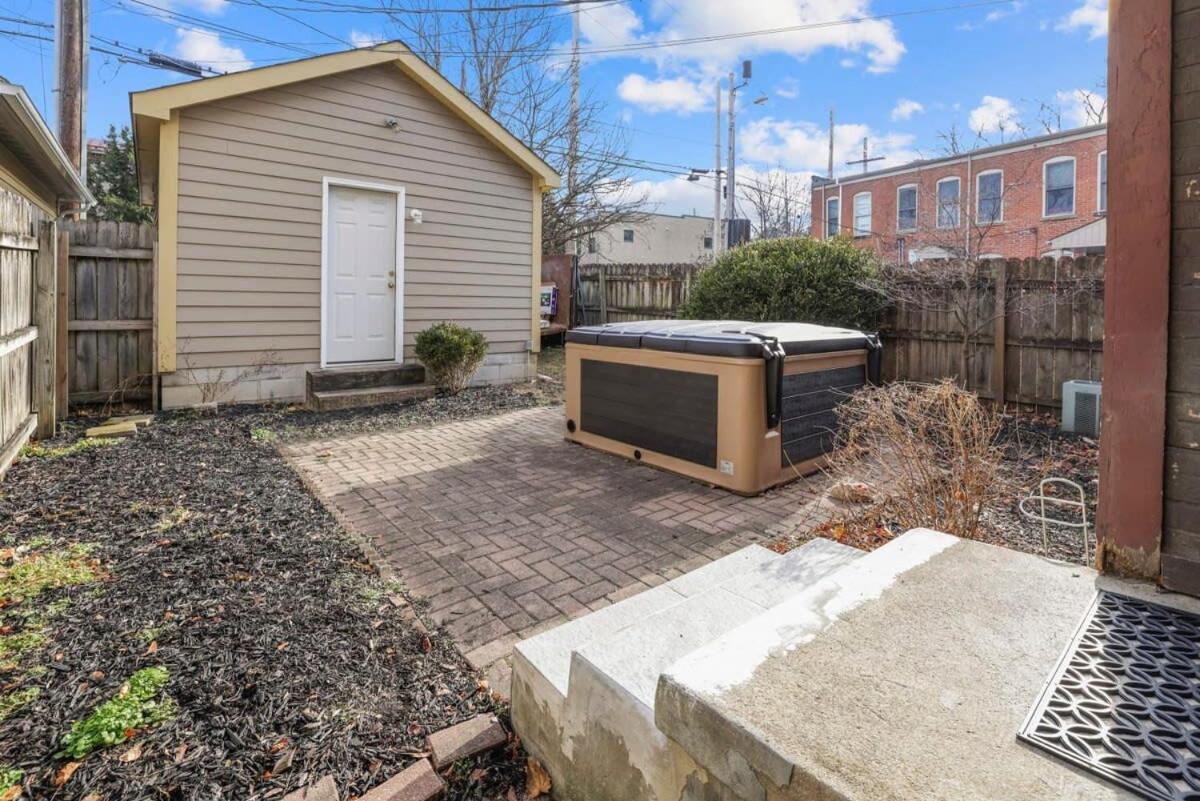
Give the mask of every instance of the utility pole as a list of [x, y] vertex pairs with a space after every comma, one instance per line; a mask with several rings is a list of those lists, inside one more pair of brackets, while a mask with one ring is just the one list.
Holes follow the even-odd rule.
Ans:
[[578, 209], [576, 194], [578, 150], [579, 144], [579, 100], [580, 78], [580, 11], [579, 0], [572, 0], [572, 46], [570, 68], [570, 109], [567, 173], [567, 198], [571, 223], [572, 249], [573, 255], [578, 256], [581, 251], [578, 233]]
[[721, 168], [721, 91], [720, 79], [716, 81], [715, 100], [715, 133], [714, 168], [713, 172], [714, 182], [713, 237], [713, 250], [714, 260], [720, 255], [723, 236], [721, 228], [721, 195], [722, 191]]
[[868, 170], [868, 165], [872, 162], [884, 160], [887, 157], [881, 156], [873, 157], [869, 157], [868, 152], [868, 138], [864, 136], [863, 143], [863, 154], [862, 159], [849, 161], [846, 163], [849, 165], [856, 165], [861, 164], [864, 175]]
[[[751, 62], [747, 59], [743, 64], [743, 81], [740, 85], [736, 82], [735, 73], [729, 72], [728, 151], [727, 184], [727, 218], [731, 221], [737, 219], [736, 192], [736, 121], [736, 91], [747, 84], [751, 76]], [[733, 245], [728, 240], [726, 245]]]
[[834, 148], [835, 110], [832, 105], [829, 110], [829, 133], [828, 158], [827, 179], [833, 180]]
[[86, 181], [84, 102], [86, 60], [87, 20], [86, 0], [58, 0], [56, 25], [57, 95], [57, 125], [60, 144], [77, 172]]

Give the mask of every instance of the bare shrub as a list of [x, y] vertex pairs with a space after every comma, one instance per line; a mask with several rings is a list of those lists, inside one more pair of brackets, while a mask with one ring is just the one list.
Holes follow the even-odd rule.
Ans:
[[243, 382], [259, 378], [271, 369], [279, 364], [278, 354], [274, 351], [263, 352], [252, 364], [229, 372], [225, 368], [203, 371], [195, 366], [189, 348], [180, 348], [179, 357], [190, 376], [200, 395], [200, 406], [211, 406], [222, 400], [226, 395]]
[[1000, 414], [980, 403], [976, 396], [947, 379], [935, 384], [900, 382], [880, 387], [869, 387], [854, 394], [840, 407], [837, 444], [826, 470], [843, 480], [867, 478], [875, 486], [888, 518], [903, 528], [929, 527], [966, 538], [977, 538], [982, 510], [1004, 492], [997, 475], [1002, 453], [997, 440], [1001, 422]]

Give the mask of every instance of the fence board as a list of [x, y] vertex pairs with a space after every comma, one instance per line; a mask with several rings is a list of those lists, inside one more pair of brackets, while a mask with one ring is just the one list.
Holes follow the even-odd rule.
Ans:
[[577, 324], [592, 324], [641, 320], [674, 318], [679, 307], [686, 301], [694, 273], [702, 267], [695, 264], [593, 264], [579, 266], [577, 270], [578, 285], [575, 299]]
[[68, 340], [70, 397], [73, 402], [84, 403], [112, 400], [143, 399], [150, 396], [153, 355], [153, 246], [155, 230], [153, 225], [90, 220], [71, 224], [68, 228], [70, 236], [68, 280], [70, 286]]
[[[1103, 257], [1077, 259], [1033, 259], [985, 263], [967, 289], [928, 288], [928, 296], [940, 295], [944, 300], [918, 307], [902, 301], [892, 312], [882, 331], [885, 343], [884, 376], [889, 379], [928, 381], [957, 376], [963, 324], [948, 309], [955, 307], [966, 309], [971, 330], [977, 331], [968, 342], [965, 384], [984, 397], [995, 398], [994, 372], [1003, 369], [1004, 402], [1047, 408], [1061, 407], [1061, 384], [1068, 379], [1100, 380], [1103, 342]], [[1007, 270], [1002, 292], [997, 293], [997, 269]], [[972, 292], [968, 298], [954, 297], [956, 292]], [[997, 344], [996, 331], [1003, 331], [1002, 340]], [[920, 281], [919, 272], [914, 271], [913, 281]]]

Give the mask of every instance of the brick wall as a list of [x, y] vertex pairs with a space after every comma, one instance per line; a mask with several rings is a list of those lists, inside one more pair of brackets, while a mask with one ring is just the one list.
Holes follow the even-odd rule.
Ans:
[[[1107, 132], [1082, 130], [1051, 138], [1040, 138], [952, 158], [921, 162], [909, 168], [845, 178], [834, 184], [814, 186], [812, 193], [813, 236], [824, 239], [826, 199], [841, 196], [840, 229], [843, 234], [852, 233], [854, 196], [868, 191], [872, 195], [871, 234], [853, 237], [857, 245], [871, 249], [888, 262], [907, 257], [913, 250], [939, 248], [951, 256], [1001, 256], [1015, 259], [1045, 255], [1048, 241], [1097, 219], [1099, 154], [1107, 149]], [[1075, 158], [1075, 210], [1070, 215], [1043, 216], [1043, 168], [1046, 161], [1061, 157]], [[981, 173], [994, 170], [1003, 171], [1002, 221], [989, 224], [975, 214], [976, 180]], [[956, 177], [960, 180], [960, 207], [958, 228], [937, 226], [937, 182]], [[899, 188], [912, 185], [917, 188], [917, 223], [914, 230], [897, 230], [897, 200]]]

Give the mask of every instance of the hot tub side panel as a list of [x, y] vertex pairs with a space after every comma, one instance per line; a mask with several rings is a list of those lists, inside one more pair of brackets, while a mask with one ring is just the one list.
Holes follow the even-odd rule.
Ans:
[[781, 438], [780, 456], [781, 482], [820, 469], [833, 446], [838, 423], [837, 408], [851, 394], [867, 383], [869, 353], [863, 349], [854, 351], [789, 357], [785, 363], [782, 387], [780, 434]]
[[778, 482], [780, 454], [778, 433], [766, 430], [763, 361], [759, 359], [738, 359], [662, 351], [569, 343], [567, 347], [567, 419], [575, 430], [566, 432], [567, 439], [749, 495]]

